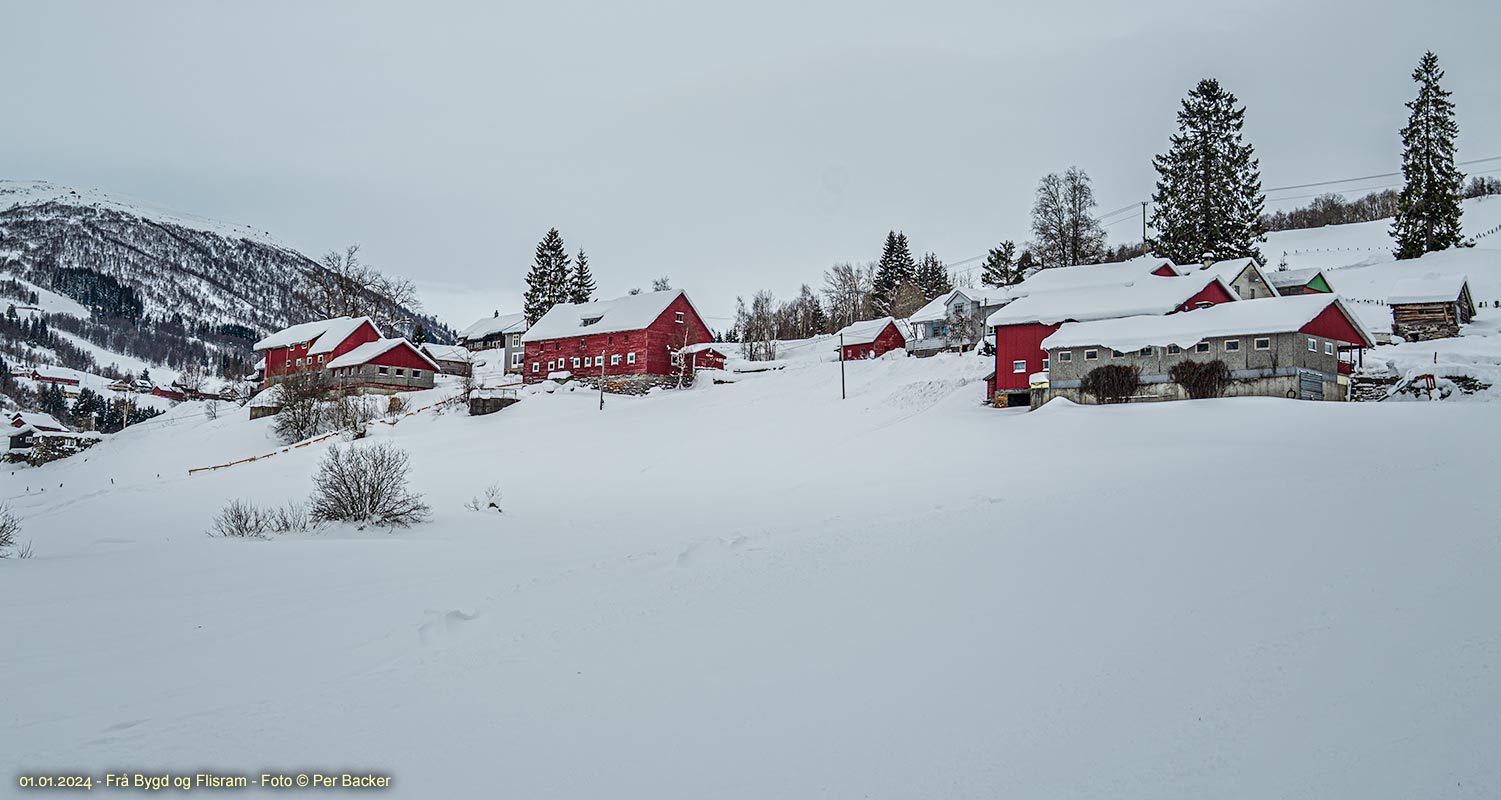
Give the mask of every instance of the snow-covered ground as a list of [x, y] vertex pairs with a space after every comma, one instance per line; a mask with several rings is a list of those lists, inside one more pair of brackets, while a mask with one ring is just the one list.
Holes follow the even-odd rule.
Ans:
[[[809, 358], [729, 384], [599, 401], [590, 391], [537, 393], [493, 416], [424, 413], [371, 433], [407, 449], [434, 520], [404, 532], [338, 530], [265, 542], [212, 540], [202, 534], [225, 499], [303, 497], [326, 442], [193, 478], [186, 469], [270, 450], [269, 420], [247, 421], [241, 411], [210, 422], [187, 403], [72, 460], [0, 476], [0, 492], [21, 515], [36, 558], [0, 562], [5, 647], [0, 649], [0, 749], [13, 772], [60, 768], [223, 771], [372, 770], [395, 777], [394, 797], [982, 797], [1325, 798], [1490, 797], [1501, 782], [1501, 699], [1497, 511], [1492, 486], [1501, 434], [1491, 403], [1341, 404], [1249, 399], [1002, 412], [980, 406], [986, 359], [949, 356], [847, 363], [849, 400], [839, 400], [839, 365]], [[503, 487], [503, 515], [463, 508], [493, 482]]]

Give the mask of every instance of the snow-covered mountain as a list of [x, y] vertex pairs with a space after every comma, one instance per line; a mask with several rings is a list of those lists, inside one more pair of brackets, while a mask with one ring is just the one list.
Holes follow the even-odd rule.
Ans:
[[[250, 343], [261, 334], [308, 319], [304, 277], [323, 268], [313, 259], [260, 230], [184, 214], [96, 190], [77, 190], [44, 182], [0, 181], [0, 273], [28, 284], [30, 290], [60, 294], [89, 308], [91, 319], [79, 319], [76, 310], [42, 309], [78, 319], [54, 324], [110, 352], [134, 359], [177, 366], [190, 361], [213, 363], [216, 356], [248, 359]], [[5, 300], [26, 306], [28, 298], [13, 294]], [[440, 338], [443, 327], [419, 316]]]

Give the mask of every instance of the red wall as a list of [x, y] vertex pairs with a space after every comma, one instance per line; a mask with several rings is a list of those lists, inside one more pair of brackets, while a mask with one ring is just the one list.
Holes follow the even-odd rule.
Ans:
[[1194, 310], [1199, 302], [1206, 302], [1214, 304], [1237, 301], [1235, 297], [1221, 285], [1220, 281], [1213, 281], [1178, 307], [1177, 311]]
[[[526, 342], [523, 369], [524, 382], [535, 382], [547, 379], [547, 360], [561, 358], [569, 359], [567, 365], [553, 368], [574, 371], [571, 362], [572, 357], [590, 358], [589, 375], [598, 377], [602, 368], [593, 365], [592, 359], [603, 353], [605, 360], [603, 375], [610, 376], [643, 374], [668, 375], [674, 372], [669, 345], [674, 348], [711, 341], [712, 335], [684, 295], [679, 295], [650, 326], [639, 330]], [[636, 352], [636, 364], [627, 363], [626, 354]], [[619, 365], [610, 365], [610, 355], [621, 355]], [[675, 322], [678, 311], [684, 313], [684, 323]], [[586, 370], [581, 366], [577, 370], [581, 375]], [[541, 364], [534, 372], [533, 364]]]
[[[303, 342], [291, 347], [270, 348], [264, 351], [266, 362], [265, 376], [268, 380], [264, 385], [269, 385], [269, 378], [297, 371], [296, 358], [309, 358], [307, 343]], [[381, 338], [379, 333], [369, 322], [365, 322], [335, 347], [332, 352], [324, 354], [325, 363], [365, 343]], [[294, 362], [290, 368], [285, 365], [288, 359]], [[301, 369], [306, 370], [309, 366], [304, 364]], [[314, 367], [319, 367], [315, 362]]]
[[[845, 346], [843, 356], [845, 360], [859, 360], [871, 357], [878, 357], [892, 350], [906, 347], [906, 340], [893, 322], [885, 328], [872, 343]], [[869, 354], [872, 349], [875, 351], [873, 356]]]
[[[1041, 346], [1042, 341], [1056, 331], [1060, 325], [1048, 325], [1034, 322], [1003, 326], [998, 326], [996, 330], [996, 365], [995, 392], [1030, 389], [1030, 374], [1042, 371], [1042, 361], [1046, 355]], [[1013, 361], [1026, 360], [1028, 369], [1022, 373], [1014, 373], [1012, 367]]]
[[1332, 300], [1329, 306], [1299, 331], [1316, 336], [1339, 341], [1359, 347], [1364, 345], [1362, 338], [1356, 329], [1336, 304]]
[[725, 355], [717, 350], [709, 349], [687, 356], [689, 365], [696, 369], [724, 369]]

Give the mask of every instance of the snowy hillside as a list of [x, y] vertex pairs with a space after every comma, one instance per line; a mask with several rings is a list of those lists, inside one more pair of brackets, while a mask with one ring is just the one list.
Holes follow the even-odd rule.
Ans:
[[[393, 775], [393, 797], [980, 797], [1327, 798], [1488, 797], [1501, 782], [1501, 685], [1493, 676], [1501, 635], [1488, 614], [1501, 600], [1498, 504], [1488, 486], [1501, 436], [1489, 404], [1410, 403], [1342, 404], [1250, 399], [1010, 412], [980, 406], [986, 359], [944, 356], [848, 363], [849, 401], [839, 401], [839, 365], [808, 357], [734, 383], [599, 401], [590, 391], [538, 393], [490, 417], [425, 413], [371, 434], [407, 449], [435, 519], [405, 532], [339, 530], [261, 542], [210, 539], [201, 534], [225, 499], [303, 496], [327, 442], [192, 478], [185, 470], [267, 451], [269, 422], [232, 414], [210, 422], [186, 404], [75, 459], [0, 477], [37, 557], [0, 562], [7, 648], [0, 648], [0, 748], [8, 763], [250, 772], [318, 767]], [[493, 482], [503, 487], [503, 515], [463, 508]]]

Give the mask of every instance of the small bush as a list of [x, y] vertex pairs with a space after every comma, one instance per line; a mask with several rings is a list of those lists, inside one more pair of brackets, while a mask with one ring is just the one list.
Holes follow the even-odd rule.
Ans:
[[1140, 368], [1136, 366], [1114, 365], [1105, 365], [1093, 369], [1086, 373], [1081, 382], [1081, 391], [1094, 397], [1101, 403], [1124, 403], [1140, 389]]
[[474, 497], [465, 504], [465, 508], [474, 511], [482, 511], [493, 509], [499, 513], [503, 511], [500, 505], [501, 493], [499, 484], [492, 484], [485, 489], [484, 498]]
[[404, 410], [404, 401], [400, 396], [391, 395], [387, 403], [386, 413], [389, 419], [394, 419], [400, 415]]
[[17, 547], [17, 536], [21, 528], [20, 520], [11, 510], [7, 504], [0, 503], [0, 558], [10, 557], [13, 548]]
[[1193, 399], [1204, 399], [1221, 397], [1230, 383], [1230, 370], [1223, 361], [1217, 359], [1206, 362], [1199, 362], [1192, 360], [1182, 361], [1171, 368], [1170, 377]]
[[329, 390], [327, 378], [321, 372], [299, 372], [288, 375], [276, 388], [278, 405], [282, 406], [276, 417], [274, 428], [279, 439], [288, 445], [324, 433], [332, 422], [330, 414], [324, 399]]
[[265, 539], [270, 529], [270, 522], [268, 513], [246, 500], [235, 499], [228, 502], [215, 519], [208, 535], [221, 538], [242, 538]]
[[430, 510], [421, 497], [407, 486], [409, 462], [406, 452], [387, 442], [365, 446], [331, 447], [319, 467], [311, 500], [311, 515], [315, 521], [345, 521], [393, 527], [405, 527], [428, 518]]

